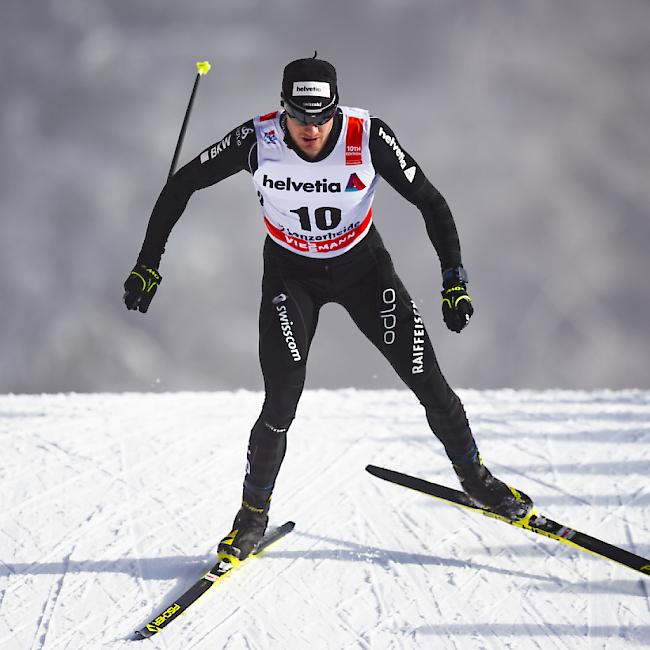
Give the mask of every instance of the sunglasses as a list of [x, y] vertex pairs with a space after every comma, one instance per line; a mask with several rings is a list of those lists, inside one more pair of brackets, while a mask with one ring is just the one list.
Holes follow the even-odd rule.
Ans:
[[333, 117], [337, 110], [337, 106], [336, 104], [330, 107], [324, 112], [316, 114], [311, 114], [296, 108], [288, 102], [283, 102], [283, 106], [288, 116], [303, 126], [310, 125], [314, 125], [318, 126], [323, 125], [329, 121]]

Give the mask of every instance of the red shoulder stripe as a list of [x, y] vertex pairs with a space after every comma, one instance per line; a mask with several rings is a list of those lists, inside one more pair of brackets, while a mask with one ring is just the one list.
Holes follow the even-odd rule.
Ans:
[[363, 119], [358, 117], [348, 117], [348, 122], [346, 134], [346, 150], [345, 155], [346, 165], [355, 165], [362, 164], [362, 147], [363, 125]]

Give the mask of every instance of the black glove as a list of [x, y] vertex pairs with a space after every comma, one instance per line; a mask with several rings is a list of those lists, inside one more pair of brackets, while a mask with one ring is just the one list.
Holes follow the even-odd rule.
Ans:
[[466, 285], [468, 278], [467, 274], [462, 266], [444, 270], [443, 275], [442, 308], [443, 318], [448, 329], [458, 333], [467, 325], [474, 311], [471, 299], [466, 290]]
[[124, 284], [124, 294], [123, 299], [128, 310], [138, 310], [143, 313], [147, 311], [159, 284], [162, 279], [160, 274], [156, 268], [149, 267], [144, 264], [136, 264]]

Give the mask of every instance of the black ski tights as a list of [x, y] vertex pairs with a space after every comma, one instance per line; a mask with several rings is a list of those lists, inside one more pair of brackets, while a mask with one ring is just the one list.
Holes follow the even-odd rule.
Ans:
[[285, 250], [267, 238], [264, 251], [264, 272], [259, 324], [259, 350], [266, 394], [262, 411], [251, 432], [245, 488], [270, 494], [286, 451], [286, 432], [294, 417], [304, 383], [309, 348], [317, 325], [320, 307], [329, 302], [341, 304], [367, 338], [376, 346], [423, 405], [430, 428], [441, 441], [451, 462], [461, 462], [476, 453], [476, 447], [462, 404], [442, 375], [428, 336], [416, 307], [395, 271], [390, 257], [373, 226], [367, 237], [351, 251], [338, 257], [322, 260], [303, 257]]

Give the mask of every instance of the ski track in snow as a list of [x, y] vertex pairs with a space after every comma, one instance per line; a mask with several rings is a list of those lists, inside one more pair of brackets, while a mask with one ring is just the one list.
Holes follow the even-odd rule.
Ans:
[[[0, 439], [4, 456], [0, 469], [0, 647], [11, 650], [128, 648], [262, 650], [267, 648], [354, 649], [609, 649], [650, 647], [650, 579], [619, 565], [464, 511], [369, 476], [363, 469], [370, 462], [456, 487], [457, 482], [439, 442], [429, 433], [421, 406], [408, 391], [306, 391], [289, 435], [288, 453], [274, 493], [271, 523], [296, 520], [296, 531], [212, 590], [158, 636], [139, 642], [127, 640], [134, 630], [175, 599], [210, 566], [218, 539], [228, 531], [239, 503], [248, 435], [264, 397], [254, 392], [0, 396]], [[643, 556], [650, 557], [650, 391], [487, 391], [463, 390], [461, 395], [486, 464], [499, 476], [530, 494], [542, 513]]]

